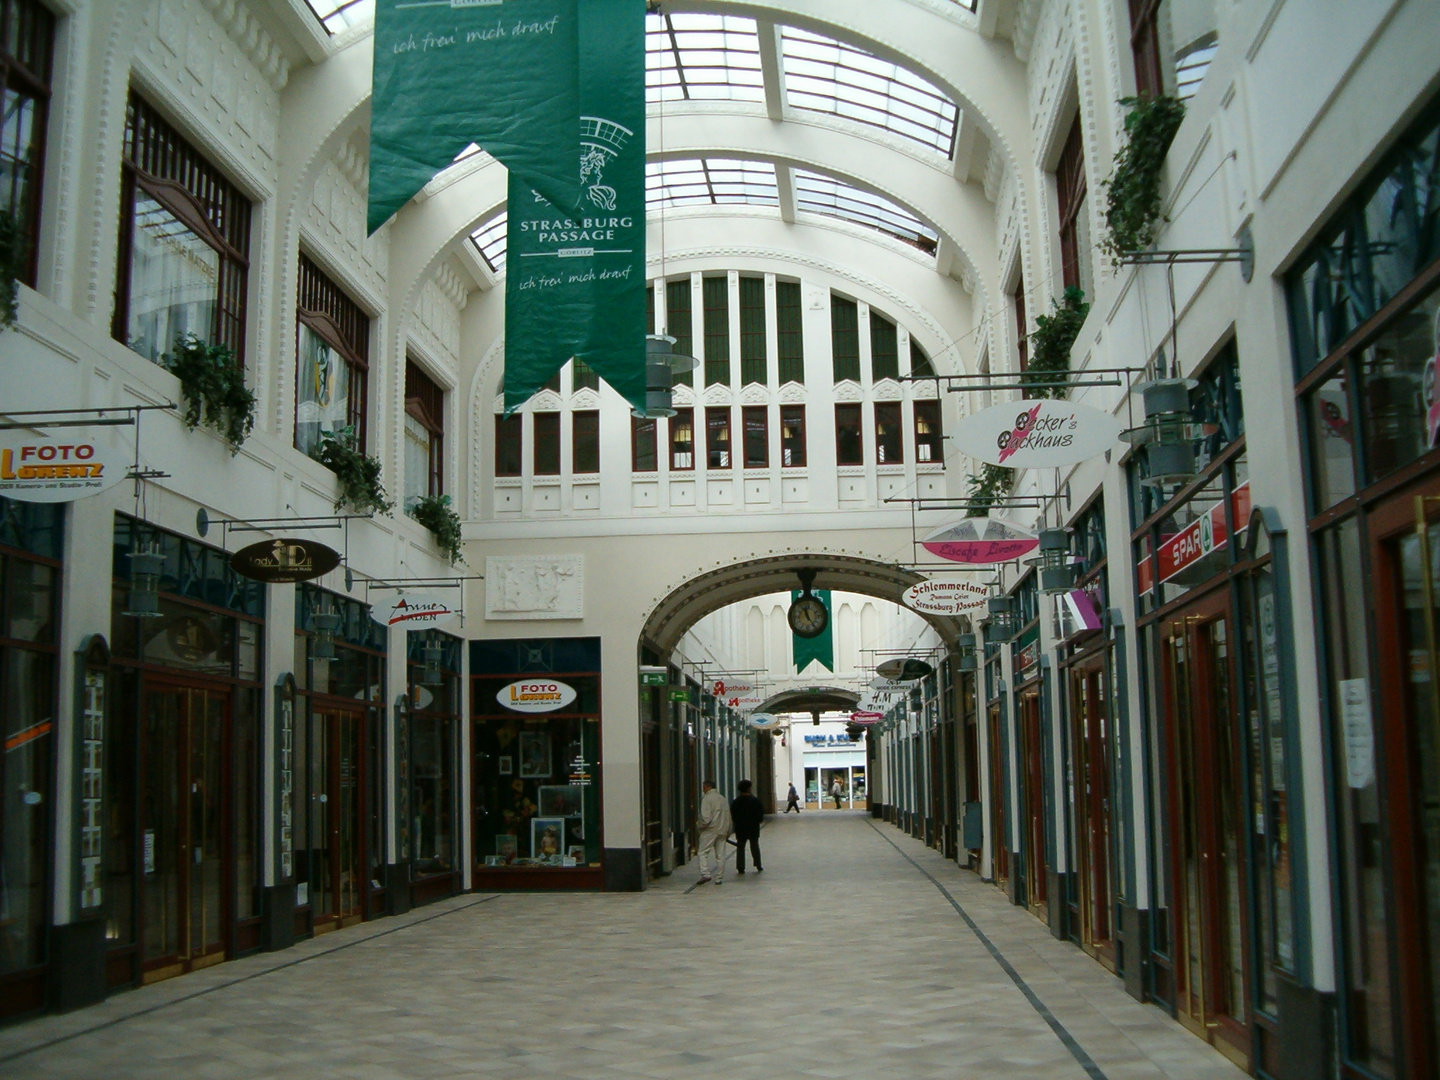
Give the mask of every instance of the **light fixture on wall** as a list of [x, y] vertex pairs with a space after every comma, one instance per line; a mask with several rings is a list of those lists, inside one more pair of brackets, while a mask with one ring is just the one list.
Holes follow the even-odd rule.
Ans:
[[1194, 380], [1179, 378], [1162, 378], [1141, 385], [1145, 414], [1145, 425], [1122, 432], [1122, 438], [1134, 445], [1146, 447], [1143, 484], [1154, 488], [1184, 484], [1196, 476], [1196, 443], [1217, 430], [1217, 425], [1194, 422], [1191, 414], [1189, 392], [1196, 384]]
[[987, 602], [987, 611], [989, 618], [990, 635], [993, 640], [1002, 641], [1009, 640], [1013, 634], [1015, 611], [1015, 599], [1009, 596], [991, 597]]
[[1061, 527], [1041, 531], [1039, 535], [1039, 558], [1029, 561], [1039, 567], [1039, 587], [1044, 594], [1052, 595], [1069, 591], [1073, 587], [1074, 579], [1073, 561], [1069, 548], [1069, 531]]
[[428, 630], [421, 650], [423, 667], [420, 681], [422, 685], [431, 686], [443, 685], [443, 677], [441, 667], [444, 647], [438, 630]]
[[692, 356], [674, 352], [675, 338], [667, 334], [652, 334], [646, 336], [646, 402], [644, 410], [632, 409], [632, 415], [643, 419], [675, 416], [676, 411], [673, 405], [673, 383], [675, 374], [693, 370], [698, 366], [699, 360]]
[[973, 632], [959, 635], [957, 639], [958, 671], [976, 671], [978, 666], [977, 649], [977, 636]]
[[340, 627], [341, 619], [339, 612], [322, 606], [318, 606], [312, 611], [311, 620], [312, 637], [310, 647], [310, 656], [312, 660], [331, 660], [336, 657], [335, 646], [335, 631]]
[[158, 587], [165, 560], [159, 544], [137, 540], [134, 549], [128, 556], [130, 560], [130, 585], [124, 615], [142, 618], [157, 617], [161, 615], [158, 597]]

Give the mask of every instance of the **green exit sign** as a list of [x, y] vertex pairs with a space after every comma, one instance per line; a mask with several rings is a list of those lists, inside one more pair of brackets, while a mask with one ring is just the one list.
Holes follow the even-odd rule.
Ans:
[[672, 702], [687, 702], [691, 701], [689, 688], [680, 687], [682, 688], [671, 688], [669, 692], [669, 700]]
[[668, 680], [666, 672], [640, 672], [640, 679], [641, 685], [648, 686], [665, 686]]

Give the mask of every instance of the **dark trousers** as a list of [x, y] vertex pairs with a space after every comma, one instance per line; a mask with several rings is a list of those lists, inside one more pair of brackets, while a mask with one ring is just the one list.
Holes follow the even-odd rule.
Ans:
[[757, 870], [762, 869], [760, 850], [758, 844], [758, 834], [752, 835], [744, 835], [737, 833], [735, 838], [737, 851], [736, 860], [737, 870], [743, 872], [746, 867], [746, 846], [748, 842], [754, 865]]

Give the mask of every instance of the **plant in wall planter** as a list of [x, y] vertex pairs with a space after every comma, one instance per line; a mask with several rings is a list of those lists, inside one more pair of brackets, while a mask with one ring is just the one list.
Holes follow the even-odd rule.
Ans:
[[[1030, 354], [1026, 369], [1018, 378], [1022, 385], [1048, 381], [1053, 382], [1070, 372], [1070, 353], [1090, 309], [1082, 289], [1071, 285], [1065, 291], [1061, 300], [1054, 303], [1051, 314], [1036, 316], [1036, 330], [1029, 336]], [[1053, 386], [1035, 386], [1027, 392], [1030, 397], [1061, 399], [1068, 395], [1068, 387]]]
[[337, 510], [348, 504], [357, 513], [378, 512], [390, 514], [395, 504], [388, 497], [380, 481], [382, 467], [378, 458], [365, 455], [357, 446], [357, 437], [353, 426], [348, 426], [336, 432], [321, 431], [319, 444], [312, 452], [313, 457], [336, 474], [340, 483], [340, 496], [334, 504]]
[[1166, 155], [1185, 114], [1185, 104], [1174, 96], [1132, 97], [1120, 99], [1119, 104], [1128, 109], [1124, 122], [1127, 144], [1116, 154], [1114, 172], [1105, 185], [1108, 202], [1106, 212], [1108, 232], [1102, 242], [1102, 249], [1117, 260], [1149, 248], [1154, 241], [1161, 214], [1160, 178]]
[[192, 431], [202, 422], [224, 435], [234, 455], [253, 429], [256, 404], [255, 394], [245, 386], [243, 373], [228, 346], [207, 344], [193, 334], [177, 338], [165, 366], [179, 378], [185, 403], [184, 421]]
[[452, 566], [461, 560], [461, 524], [459, 516], [451, 507], [451, 501], [448, 495], [422, 497], [416, 500], [406, 509], [406, 513], [432, 532], [440, 549], [448, 555]]
[[970, 491], [966, 513], [967, 517], [983, 517], [1010, 492], [1014, 482], [1015, 469], [986, 463], [979, 473], [969, 477], [968, 484]]
[[25, 247], [25, 235], [19, 220], [10, 211], [0, 211], [0, 328], [13, 326], [18, 312], [18, 283], [21, 273]]

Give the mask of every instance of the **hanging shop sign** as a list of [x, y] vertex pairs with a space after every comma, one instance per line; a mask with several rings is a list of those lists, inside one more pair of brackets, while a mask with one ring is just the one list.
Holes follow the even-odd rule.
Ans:
[[876, 668], [877, 673], [885, 678], [903, 682], [913, 682], [933, 674], [934, 670], [933, 666], [922, 660], [915, 658], [896, 658], [879, 663]]
[[29, 438], [0, 440], [0, 495], [20, 501], [49, 503], [66, 502], [98, 494], [125, 479], [130, 461], [125, 455], [74, 435], [61, 438]]
[[728, 697], [721, 699], [721, 703], [733, 709], [752, 709], [762, 704], [766, 699], [757, 694], [749, 694], [739, 695], [733, 694]]
[[241, 576], [267, 583], [289, 583], [314, 579], [336, 568], [340, 562], [340, 554], [333, 549], [313, 541], [291, 538], [281, 538], [252, 544], [235, 553], [230, 560], [231, 567]]
[[950, 561], [974, 565], [987, 565], [1016, 559], [1033, 551], [1038, 547], [1039, 539], [1034, 533], [1006, 521], [987, 517], [972, 517], [938, 528], [921, 541], [921, 546], [932, 554]]
[[863, 710], [858, 710], [851, 713], [850, 718], [850, 722], [866, 726], [872, 725], [882, 719], [884, 714], [880, 712]]
[[[1162, 540], [1154, 562], [1148, 555], [1136, 566], [1140, 593], [1152, 590], [1157, 574], [1160, 583], [1173, 582], [1187, 586], [1201, 583], [1218, 571], [1229, 542], [1224, 499], [1201, 510], [1198, 515], [1183, 528]], [[1234, 488], [1231, 497], [1231, 519], [1240, 524], [1242, 532], [1248, 526], [1251, 510], [1249, 480]]]
[[748, 723], [758, 730], [770, 730], [779, 726], [783, 721], [775, 714], [759, 712], [749, 714]]
[[552, 679], [533, 679], [513, 682], [502, 688], [496, 695], [496, 700], [504, 707], [512, 711], [526, 713], [540, 713], [556, 711], [575, 701], [577, 696], [576, 690], [566, 683]]
[[716, 697], [725, 697], [729, 695], [745, 694], [755, 689], [752, 684], [739, 681], [729, 682], [718, 680], [714, 683], [712, 694]]
[[956, 615], [984, 608], [990, 594], [988, 587], [977, 582], [954, 582], [924, 581], [910, 587], [902, 596], [902, 604], [922, 613], [942, 615]]
[[1060, 595], [1057, 599], [1056, 613], [1059, 620], [1059, 636], [1061, 640], [1067, 640], [1077, 634], [1102, 629], [1103, 622], [1089, 593], [1082, 589], [1074, 589]]
[[1052, 467], [1076, 464], [1099, 455], [1119, 441], [1122, 425], [1118, 418], [1090, 407], [1063, 400], [1047, 398], [996, 405], [961, 421], [952, 436], [957, 447], [970, 456], [994, 465], [1019, 468]]
[[424, 593], [399, 593], [392, 602], [373, 605], [371, 610], [372, 618], [383, 626], [401, 626], [407, 629], [427, 629], [448, 626], [456, 620], [458, 614], [447, 601], [435, 595]]

